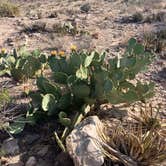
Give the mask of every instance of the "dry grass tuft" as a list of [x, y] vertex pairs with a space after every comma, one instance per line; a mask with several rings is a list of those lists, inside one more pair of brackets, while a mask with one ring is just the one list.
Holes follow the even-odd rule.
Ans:
[[[160, 122], [160, 120], [157, 116], [159, 111], [158, 110], [154, 113], [153, 114], [154, 109], [150, 108], [146, 108], [140, 112], [140, 115], [136, 116], [137, 115], [133, 116], [134, 119], [133, 123], [127, 124], [129, 125], [124, 124], [112, 127], [107, 126], [105, 131], [101, 130], [98, 126], [99, 132], [98, 132], [100, 136], [102, 141], [98, 142], [96, 142], [103, 146], [99, 146], [102, 148], [103, 153], [106, 157], [106, 165], [112, 166], [110, 165], [118, 164], [124, 166], [154, 166], [161, 165], [166, 159], [165, 160], [166, 148], [166, 141], [165, 139], [166, 133], [164, 133], [164, 128]], [[135, 119], [137, 123], [134, 123]]]
[[110, 135], [105, 135], [102, 137], [103, 143], [103, 152], [108, 159], [112, 160], [113, 163], [117, 163], [126, 166], [154, 166], [158, 164], [160, 164], [165, 160], [166, 148], [166, 143], [163, 138], [160, 137], [157, 132], [151, 130], [143, 133], [141, 127], [138, 131], [133, 128], [132, 130], [126, 130], [123, 128], [118, 128], [114, 130], [113, 130]]
[[12, 17], [19, 16], [20, 12], [20, 10], [18, 6], [10, 2], [6, 1], [0, 0], [0, 17]]
[[145, 130], [161, 129], [162, 123], [161, 119], [159, 117], [160, 108], [153, 108], [151, 104], [149, 105], [145, 105], [143, 109], [143, 107], [140, 108], [139, 115], [136, 115], [132, 113], [133, 111], [134, 113], [134, 107], [132, 111], [131, 109], [131, 114], [130, 112], [132, 118], [139, 124], [137, 125], [141, 125]]
[[161, 29], [163, 30], [160, 30], [156, 32], [148, 32], [144, 33], [143, 37], [143, 41], [144, 45], [147, 50], [151, 50], [157, 53], [159, 53], [165, 50], [166, 50], [166, 29]]

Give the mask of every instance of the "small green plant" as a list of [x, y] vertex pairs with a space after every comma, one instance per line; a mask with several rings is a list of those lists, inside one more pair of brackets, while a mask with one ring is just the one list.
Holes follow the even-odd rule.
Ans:
[[8, 91], [5, 89], [1, 89], [0, 92], [0, 110], [1, 110], [3, 106], [10, 102], [10, 99]]
[[35, 50], [32, 54], [22, 49], [17, 53], [17, 52], [14, 48], [13, 54], [7, 54], [6, 52], [2, 51], [0, 55], [0, 68], [1, 70], [0, 75], [8, 74], [8, 75], [12, 76], [14, 80], [19, 81], [23, 81], [29, 78], [31, 78], [35, 75], [37, 71], [41, 69], [44, 63], [46, 63], [46, 59], [45, 55], [39, 53], [41, 52], [37, 50]]
[[2, 0], [4, 1], [0, 0], [0, 17], [14, 17], [19, 15], [20, 13], [19, 7], [14, 4], [10, 2], [6, 1]]

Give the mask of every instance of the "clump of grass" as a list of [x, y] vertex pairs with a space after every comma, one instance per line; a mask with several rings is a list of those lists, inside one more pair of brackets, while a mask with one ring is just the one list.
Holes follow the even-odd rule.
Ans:
[[145, 18], [144, 22], [150, 23], [157, 22], [164, 22], [166, 19], [166, 13], [164, 12], [160, 12], [155, 14], [150, 15]]
[[103, 137], [103, 141], [105, 142], [103, 145], [103, 151], [106, 156], [114, 162], [118, 162], [120, 164], [124, 166], [154, 166], [158, 164], [161, 164], [165, 159], [166, 147], [166, 143], [163, 138], [160, 138], [157, 133], [151, 130], [151, 131], [143, 133], [141, 129], [139, 131], [137, 130], [133, 130], [129, 131], [121, 128], [117, 128], [117, 129], [113, 131], [109, 137]]
[[12, 17], [19, 16], [20, 12], [20, 10], [18, 6], [10, 2], [6, 1], [4, 1], [0, 0], [0, 17]]
[[133, 15], [125, 17], [122, 18], [122, 23], [138, 23], [142, 21], [143, 21], [144, 17], [143, 17], [142, 13], [138, 12], [134, 13]]
[[146, 50], [151, 50], [157, 53], [159, 53], [165, 50], [166, 48], [166, 29], [161, 29], [163, 30], [160, 30], [156, 32], [147, 32], [143, 34], [143, 42]]
[[[153, 108], [151, 104], [149, 105], [146, 104], [143, 109], [142, 106], [140, 109], [139, 116], [134, 114], [131, 115], [133, 119], [137, 121], [139, 125], [140, 125], [147, 130], [156, 129], [160, 129], [162, 124], [161, 123], [161, 122], [159, 118], [159, 114], [160, 108]], [[134, 111], [134, 107], [132, 111], [132, 112]]]
[[123, 166], [154, 166], [161, 165], [165, 161], [166, 147], [166, 143], [164, 130], [164, 126], [161, 121], [158, 117], [159, 110], [155, 111], [154, 110], [151, 105], [145, 105], [144, 111], [141, 109], [140, 115], [135, 115], [131, 117], [135, 120], [129, 123], [124, 123], [117, 125], [113, 127], [106, 126], [106, 130], [101, 130], [99, 125], [98, 128], [98, 132], [101, 138], [101, 141], [97, 140], [94, 142], [98, 143], [102, 150], [104, 155], [106, 156], [106, 165], [112, 165], [117, 164]]
[[40, 33], [48, 31], [46, 29], [46, 23], [44, 22], [37, 21], [29, 25], [24, 25], [24, 27], [22, 31], [22, 32], [29, 33]]

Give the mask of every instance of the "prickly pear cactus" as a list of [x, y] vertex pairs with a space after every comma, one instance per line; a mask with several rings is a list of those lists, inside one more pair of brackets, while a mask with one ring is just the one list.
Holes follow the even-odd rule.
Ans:
[[151, 53], [145, 51], [143, 46], [134, 39], [133, 38], [128, 41], [128, 46], [123, 56], [109, 57], [108, 55], [106, 58], [106, 52], [99, 53], [95, 51], [91, 52], [79, 51], [73, 50], [68, 57], [63, 56], [59, 54], [52, 56], [48, 57], [48, 63], [52, 71], [52, 81], [49, 80], [43, 77], [37, 78], [38, 93], [45, 96], [43, 101], [42, 99], [42, 104], [38, 104], [38, 107], [41, 112], [46, 111], [53, 110], [52, 106], [56, 103], [56, 113], [59, 113], [60, 122], [65, 122], [61, 120], [66, 120], [66, 125], [70, 125], [69, 124], [70, 119], [67, 118], [66, 111], [79, 110], [84, 105], [90, 104], [91, 105], [99, 105], [102, 103], [110, 103], [114, 104], [125, 103], [129, 104], [138, 101], [144, 101], [153, 95], [154, 83], [144, 84], [138, 81], [136, 84], [132, 84], [131, 80], [135, 79], [136, 75], [140, 72], [144, 71], [147, 67], [152, 61], [154, 57]]
[[59, 118], [60, 122], [63, 126], [67, 127], [71, 125], [71, 119], [67, 118], [67, 114], [64, 112], [60, 112], [59, 114]]
[[47, 94], [43, 96], [42, 103], [42, 109], [50, 114], [54, 114], [52, 113], [56, 112], [56, 106], [57, 102], [55, 96], [52, 94]]
[[2, 58], [0, 55], [0, 68], [4, 70], [0, 72], [1, 75], [7, 74], [11, 76], [17, 81], [23, 81], [29, 78], [32, 78], [37, 72], [37, 71], [41, 69], [43, 64], [46, 63], [46, 56], [43, 54], [40, 55], [40, 53], [36, 51], [35, 50], [32, 54], [26, 51], [22, 48], [18, 53], [16, 50], [17, 49], [14, 49], [13, 54], [5, 54]]

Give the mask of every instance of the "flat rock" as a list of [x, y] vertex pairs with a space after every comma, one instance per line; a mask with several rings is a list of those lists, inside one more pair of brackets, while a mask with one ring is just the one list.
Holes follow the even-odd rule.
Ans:
[[36, 166], [37, 162], [35, 157], [33, 156], [29, 157], [29, 158], [26, 163], [25, 166]]
[[99, 140], [100, 140], [100, 138], [98, 134], [97, 127], [103, 128], [102, 127], [103, 125], [97, 116], [92, 116], [88, 117], [84, 120], [78, 125], [77, 125], [68, 137], [67, 136], [66, 143], [67, 149], [70, 155], [74, 162], [74, 165], [77, 166], [99, 166], [103, 165], [104, 161], [104, 157], [100, 147], [98, 145], [97, 147], [96, 141]]
[[9, 160], [8, 166], [23, 166], [24, 164], [20, 159], [20, 155], [15, 155], [17, 156], [10, 157], [10, 162]]
[[68, 153], [62, 152], [60, 153], [56, 156], [54, 166], [74, 166], [73, 162]]
[[25, 139], [24, 139], [26, 143], [31, 144], [38, 140], [40, 137], [38, 134], [28, 134], [30, 135], [26, 135]]
[[41, 148], [37, 153], [37, 155], [41, 156], [42, 157], [46, 155], [49, 149], [49, 147], [50, 146], [46, 145], [42, 147]]

